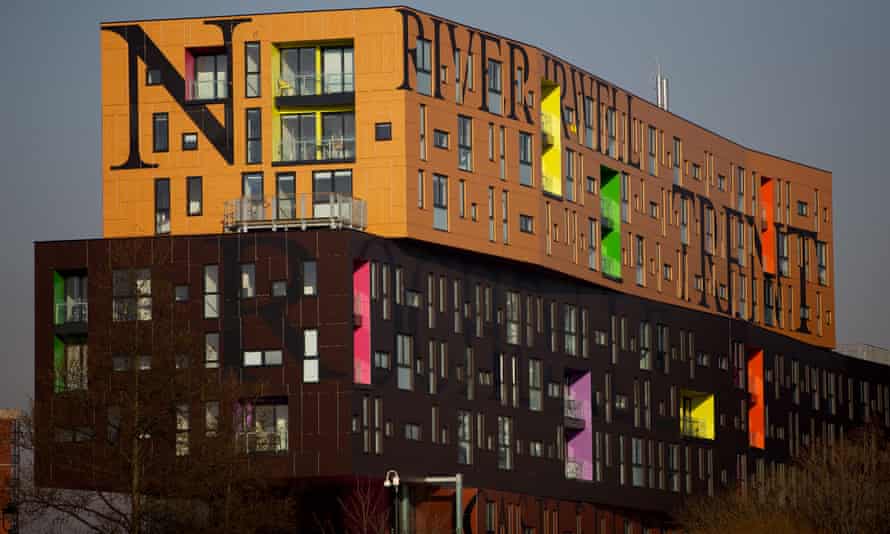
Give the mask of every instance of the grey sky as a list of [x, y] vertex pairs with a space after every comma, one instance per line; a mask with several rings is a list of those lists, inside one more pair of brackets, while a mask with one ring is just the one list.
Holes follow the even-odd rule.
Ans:
[[[890, 226], [887, 217], [890, 182], [886, 176], [890, 108], [883, 97], [890, 87], [890, 36], [885, 27], [890, 18], [890, 1], [746, 0], [725, 1], [659, 0], [504, 2], [471, 0], [418, 1], [409, 5], [542, 47], [638, 95], [655, 99], [652, 80], [657, 55], [671, 78], [671, 111], [747, 146], [830, 170], [834, 173], [836, 320], [839, 343], [862, 342], [890, 346], [890, 315], [886, 309], [890, 283]], [[0, 134], [3, 193], [0, 208], [0, 244], [5, 254], [0, 265], [0, 336], [0, 406], [25, 406], [33, 392], [33, 241], [101, 236], [99, 21], [378, 5], [359, 0], [320, 2], [293, 1], [179, 0], [92, 0], [85, 2], [34, 0], [3, 0], [0, 41], [8, 67], [0, 88], [0, 121], [7, 125]]]

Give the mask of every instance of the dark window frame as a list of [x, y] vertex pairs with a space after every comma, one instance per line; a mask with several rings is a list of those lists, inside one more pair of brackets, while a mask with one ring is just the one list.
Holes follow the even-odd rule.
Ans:
[[[260, 41], [248, 41], [244, 43], [244, 58], [245, 80], [245, 85], [244, 89], [245, 98], [258, 98], [262, 96], [261, 71], [262, 64], [261, 59], [261, 51], [262, 49]], [[256, 72], [250, 72], [248, 65], [248, 48], [256, 45], [257, 50], [256, 59]], [[256, 75], [257, 79], [256, 88], [256, 94], [251, 96], [248, 92], [249, 86], [248, 80], [251, 75]]]
[[[182, 145], [181, 146], [183, 151], [194, 151], [198, 149], [198, 136], [197, 132], [183, 132], [181, 136]], [[193, 146], [189, 147], [186, 143], [186, 136], [194, 136], [195, 140]]]
[[[433, 147], [447, 150], [450, 146], [450, 133], [444, 130], [438, 129], [433, 129]], [[440, 139], [444, 139], [444, 144], [439, 142]]]
[[[263, 159], [262, 156], [262, 115], [261, 108], [255, 107], [253, 108], [245, 108], [245, 158], [246, 164], [261, 164]], [[256, 118], [258, 122], [258, 128], [259, 135], [256, 137], [251, 137], [250, 118], [252, 113], [256, 113]], [[258, 159], [254, 161], [251, 161], [250, 156], [251, 153], [250, 148], [252, 142], [256, 142], [259, 146], [258, 153]]]
[[[170, 235], [170, 227], [171, 204], [170, 199], [170, 178], [155, 178], [154, 183], [154, 231], [155, 235]], [[166, 184], [166, 208], [164, 209], [159, 208], [159, 188], [162, 184]], [[158, 215], [163, 212], [166, 212], [168, 230], [165, 232], [160, 232], [159, 229]]]
[[[246, 189], [247, 177], [252, 176], [259, 176], [260, 180], [260, 188], [263, 193], [264, 191], [264, 172], [243, 172], [241, 182], [241, 196], [244, 197], [246, 196]], [[264, 194], [260, 197], [264, 196]]]
[[[186, 216], [199, 216], [203, 215], [203, 180], [201, 176], [188, 176], [186, 179]], [[199, 207], [198, 211], [194, 213], [191, 210], [192, 196], [191, 183], [198, 182], [198, 193], [199, 197], [198, 199]]]
[[[161, 69], [157, 68], [146, 68], [146, 72], [145, 85], [148, 86], [155, 86], [162, 85], [162, 73]], [[154, 82], [151, 81], [151, 72], [156, 72], [158, 76], [158, 81]]]
[[[152, 113], [152, 142], [153, 152], [160, 153], [169, 152], [169, 113], [165, 112]], [[159, 131], [158, 126], [158, 119], [163, 118], [165, 123], [165, 140], [163, 148], [159, 148], [159, 139], [158, 135]]]
[[375, 125], [375, 141], [387, 141], [392, 140], [392, 122], [376, 122]]

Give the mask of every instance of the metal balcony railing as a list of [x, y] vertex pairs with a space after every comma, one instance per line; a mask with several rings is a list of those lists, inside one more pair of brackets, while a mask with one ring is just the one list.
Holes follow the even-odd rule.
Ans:
[[274, 161], [287, 162], [297, 162], [323, 160], [330, 161], [346, 161], [355, 159], [355, 138], [338, 136], [323, 138], [319, 144], [315, 139], [301, 139], [283, 140], [277, 148]]
[[276, 96], [312, 96], [318, 94], [333, 94], [354, 92], [354, 73], [325, 73], [319, 76], [315, 74], [286, 75], [278, 80]]
[[287, 433], [255, 431], [253, 432], [242, 432], [237, 434], [236, 439], [236, 445], [238, 450], [246, 453], [267, 452], [283, 452], [287, 450]]
[[72, 323], [88, 322], [88, 304], [86, 300], [79, 299], [77, 300], [71, 300], [55, 304], [55, 315], [54, 322], [58, 325]]
[[315, 193], [262, 197], [244, 197], [225, 202], [223, 226], [225, 231], [236, 232], [245, 232], [251, 229], [276, 229], [297, 228], [301, 229], [325, 227], [364, 230], [367, 225], [367, 210], [366, 201], [335, 193]]
[[700, 419], [685, 416], [680, 418], [681, 428], [681, 433], [686, 436], [701, 438], [707, 438], [707, 427], [706, 422]]

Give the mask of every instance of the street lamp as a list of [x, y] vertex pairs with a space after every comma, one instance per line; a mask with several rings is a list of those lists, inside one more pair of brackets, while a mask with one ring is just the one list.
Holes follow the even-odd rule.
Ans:
[[400, 479], [397, 471], [391, 469], [386, 472], [384, 479], [384, 488], [393, 488], [393, 511], [392, 534], [397, 534], [398, 530], [398, 518], [399, 512], [398, 503]]

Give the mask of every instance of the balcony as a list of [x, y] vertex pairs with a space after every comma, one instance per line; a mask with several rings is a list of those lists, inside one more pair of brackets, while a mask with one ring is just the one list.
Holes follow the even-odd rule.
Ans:
[[263, 198], [245, 197], [225, 202], [223, 228], [226, 232], [246, 232], [250, 230], [269, 229], [294, 229], [325, 228], [340, 229], [345, 228], [364, 230], [367, 225], [367, 210], [366, 201], [335, 193], [317, 193]]
[[541, 114], [542, 145], [546, 147], [553, 146], [555, 142], [555, 138], [558, 133], [555, 129], [555, 121], [549, 115]]
[[604, 254], [601, 257], [601, 271], [609, 276], [617, 279], [621, 279], [622, 270], [620, 261], [617, 260]]
[[86, 300], [81, 299], [77, 299], [55, 304], [54, 325], [60, 325], [86, 323], [88, 320], [88, 304]]
[[703, 439], [711, 439], [707, 437], [707, 423], [703, 420], [691, 417], [681, 417], [680, 421], [681, 427], [681, 435]]
[[575, 480], [588, 481], [592, 480], [592, 466], [591, 462], [582, 459], [568, 457], [565, 462], [565, 477], [568, 479]]
[[283, 77], [279, 79], [275, 88], [276, 106], [281, 107], [315, 106], [336, 105], [354, 105], [354, 75], [350, 73], [325, 73], [320, 75], [312, 74], [295, 75]]
[[213, 101], [226, 99], [228, 95], [228, 82], [224, 79], [219, 80], [192, 80], [187, 82], [187, 92], [186, 99], [189, 101]]
[[265, 452], [278, 453], [287, 451], [287, 433], [267, 432], [258, 431], [256, 432], [245, 432], [239, 433], [236, 437], [236, 441], [238, 450], [249, 454], [252, 453]]
[[588, 403], [584, 401], [566, 398], [568, 399], [564, 399], [564, 423], [567, 429], [576, 430], [581, 430], [585, 428], [585, 422], [588, 412]]
[[601, 200], [601, 216], [604, 227], [613, 228], [620, 219], [621, 215], [621, 209], [618, 203], [611, 199], [603, 197]]
[[355, 160], [355, 137], [324, 137], [319, 144], [315, 139], [304, 139], [284, 140], [277, 148], [274, 161], [277, 164], [289, 164], [311, 162], [342, 162]]

